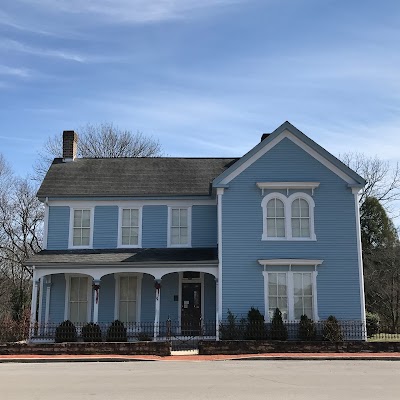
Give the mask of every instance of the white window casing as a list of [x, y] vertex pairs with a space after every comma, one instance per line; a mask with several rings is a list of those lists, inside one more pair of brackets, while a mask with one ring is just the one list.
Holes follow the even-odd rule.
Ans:
[[[314, 213], [315, 203], [312, 197], [305, 193], [297, 192], [287, 197], [281, 193], [273, 192], [264, 197], [261, 203], [263, 218], [263, 227], [262, 240], [303, 240], [305, 241], [316, 240], [314, 225]], [[275, 214], [271, 215], [272, 208], [270, 204], [277, 204], [278, 199], [284, 206], [284, 235], [271, 235], [271, 227], [273, 227], [274, 215], [276, 215], [276, 207]], [[308, 205], [308, 210], [303, 206]]]
[[142, 248], [142, 207], [133, 207], [125, 206], [123, 207], [119, 207], [118, 228], [118, 248]]
[[80, 208], [70, 208], [69, 243], [69, 248], [89, 248], [89, 249], [93, 247], [93, 240], [94, 218], [94, 208]]
[[191, 242], [192, 208], [187, 206], [175, 206], [173, 207], [168, 207], [168, 226], [167, 239], [168, 247], [191, 247]]

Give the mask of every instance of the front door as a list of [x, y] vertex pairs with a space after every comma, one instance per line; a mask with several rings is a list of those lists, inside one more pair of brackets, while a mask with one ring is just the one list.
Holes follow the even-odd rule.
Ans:
[[182, 282], [182, 297], [181, 312], [181, 316], [182, 334], [198, 334], [200, 330], [201, 326], [201, 283], [186, 283]]

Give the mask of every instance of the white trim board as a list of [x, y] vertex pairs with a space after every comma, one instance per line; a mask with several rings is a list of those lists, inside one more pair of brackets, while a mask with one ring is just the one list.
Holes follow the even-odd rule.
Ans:
[[220, 182], [221, 185], [226, 185], [256, 161], [260, 158], [284, 139], [286, 138], [290, 140], [301, 148], [314, 158], [349, 184], [356, 184], [357, 182], [352, 178], [341, 170], [336, 166], [305, 143], [299, 139], [287, 129], [280, 134], [268, 143], [252, 156], [241, 165], [233, 171]]
[[64, 199], [62, 200], [49, 200], [48, 203], [49, 206], [67, 206], [77, 208], [89, 208], [97, 206], [116, 206], [126, 208], [136, 208], [146, 206], [185, 206], [187, 207], [195, 205], [217, 205], [217, 199], [197, 200], [189, 200], [191, 199], [183, 200], [167, 200], [169, 199], [161, 200], [113, 200], [68, 200]]

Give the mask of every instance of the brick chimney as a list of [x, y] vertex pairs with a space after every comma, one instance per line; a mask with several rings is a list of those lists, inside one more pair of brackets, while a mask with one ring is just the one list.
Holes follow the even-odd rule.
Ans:
[[63, 131], [63, 161], [65, 162], [69, 162], [74, 161], [77, 155], [78, 134], [76, 132], [72, 131]]

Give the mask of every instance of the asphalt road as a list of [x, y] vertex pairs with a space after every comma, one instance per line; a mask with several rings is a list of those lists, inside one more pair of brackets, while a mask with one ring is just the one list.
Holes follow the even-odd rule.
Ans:
[[84, 363], [0, 364], [0, 400], [7, 400], [125, 400], [153, 400], [208, 399], [212, 400], [225, 399], [256, 399], [287, 400], [364, 399], [400, 399], [400, 361], [253, 361], [171, 362], [156, 362], [100, 363]]

